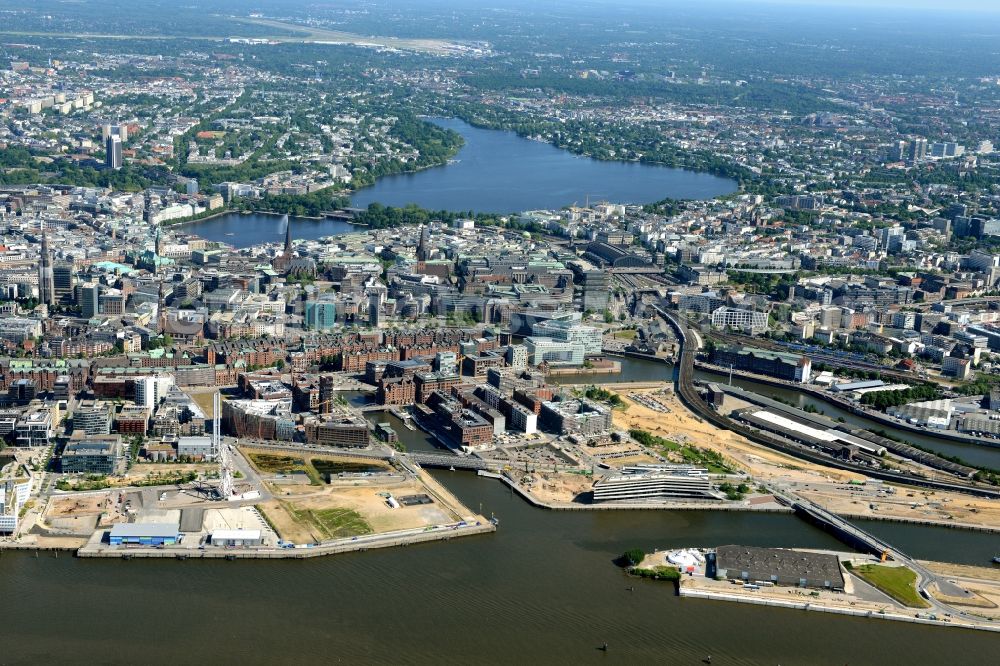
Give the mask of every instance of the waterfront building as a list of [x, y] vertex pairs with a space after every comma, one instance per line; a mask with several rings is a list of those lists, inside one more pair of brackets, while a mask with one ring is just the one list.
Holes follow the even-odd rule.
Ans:
[[721, 497], [712, 489], [707, 470], [703, 468], [685, 465], [654, 465], [643, 468], [634, 468], [632, 472], [600, 479], [593, 486], [593, 502], [638, 502], [671, 499], [698, 499], [717, 500]]
[[12, 534], [16, 532], [20, 519], [20, 515], [31, 494], [33, 479], [30, 473], [17, 462], [11, 462], [0, 472], [0, 534]]
[[370, 441], [370, 433], [368, 421], [359, 414], [353, 414], [344, 412], [330, 417], [308, 419], [305, 424], [306, 443], [337, 447], [356, 447], [360, 448], [368, 446]]
[[716, 347], [710, 354], [710, 361], [716, 365], [773, 377], [793, 382], [808, 383], [811, 378], [811, 360], [807, 357], [795, 354], [745, 347], [724, 347]]
[[113, 525], [109, 535], [109, 542], [111, 546], [134, 545], [154, 546], [173, 545], [180, 541], [181, 537], [178, 525], [174, 523], [120, 523]]
[[561, 342], [576, 343], [583, 346], [585, 355], [599, 355], [602, 350], [602, 331], [595, 327], [582, 325], [576, 322], [564, 320], [550, 320], [537, 323], [532, 326], [532, 337], [550, 338]]
[[537, 366], [543, 363], [571, 365], [583, 365], [586, 350], [582, 344], [574, 342], [564, 342], [545, 337], [532, 337], [524, 338], [524, 344], [528, 354], [528, 363], [533, 366]]
[[210, 537], [210, 542], [213, 546], [229, 548], [251, 547], [263, 545], [261, 530], [253, 529], [224, 529], [211, 532]]
[[748, 583], [762, 582], [778, 585], [843, 590], [844, 580], [838, 556], [831, 554], [785, 549], [729, 545], [721, 546], [707, 558], [707, 576], [721, 578]]

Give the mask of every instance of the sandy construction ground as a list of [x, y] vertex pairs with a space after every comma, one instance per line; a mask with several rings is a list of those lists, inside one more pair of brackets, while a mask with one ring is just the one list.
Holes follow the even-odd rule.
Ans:
[[658, 412], [635, 402], [623, 394], [619, 394], [628, 406], [626, 410], [616, 410], [613, 415], [615, 426], [625, 429], [636, 428], [646, 430], [657, 436], [683, 443], [720, 452], [738, 467], [758, 478], [785, 482], [797, 480], [804, 482], [826, 480], [846, 481], [852, 479], [864, 479], [859, 474], [827, 468], [805, 461], [799, 460], [757, 445], [730, 431], [719, 429], [693, 415], [686, 409], [675, 395], [657, 395], [658, 400], [670, 408], [670, 413]]
[[540, 472], [527, 475], [518, 479], [523, 487], [539, 500], [546, 503], [555, 503], [570, 502], [579, 495], [591, 490], [593, 483], [591, 478], [580, 474]]
[[50, 500], [46, 514], [46, 518], [58, 518], [91, 515], [98, 515], [109, 509], [111, 493], [92, 494], [77, 496], [54, 497]]
[[[420, 478], [386, 483], [375, 481], [360, 480], [353, 485], [283, 487], [281, 497], [260, 505], [266, 516], [283, 539], [297, 543], [307, 543], [329, 540], [330, 536], [300, 516], [310, 511], [320, 512], [338, 509], [348, 509], [357, 513], [374, 533], [379, 533], [453, 523], [460, 520], [481, 519], [463, 505], [431, 477], [425, 473]], [[381, 493], [390, 493], [397, 499], [410, 495], [428, 495], [433, 503], [392, 508]]]
[[[866, 477], [858, 473], [828, 468], [779, 453], [755, 444], [733, 432], [719, 429], [691, 414], [674, 395], [662, 395], [657, 397], [671, 409], [670, 413], [661, 413], [639, 404], [622, 394], [622, 398], [628, 406], [626, 410], [615, 410], [613, 418], [616, 426], [624, 429], [639, 428], [664, 438], [718, 451], [742, 470], [747, 471], [756, 479], [788, 486], [824, 507], [835, 512], [873, 518], [888, 517], [937, 523], [958, 524], [1000, 528], [1000, 501], [972, 497], [964, 494], [939, 491], [928, 491], [891, 484], [878, 484], [867, 481], [862, 489], [847, 485], [848, 481], [865, 481]], [[893, 495], [877, 491], [879, 487], [894, 489]]]
[[958, 494], [912, 488], [898, 488], [892, 495], [857, 489], [853, 490], [841, 487], [835, 490], [830, 488], [798, 490], [799, 493], [837, 513], [892, 517], [910, 520], [931, 520], [941, 522], [993, 528], [1000, 528], [1000, 502]]

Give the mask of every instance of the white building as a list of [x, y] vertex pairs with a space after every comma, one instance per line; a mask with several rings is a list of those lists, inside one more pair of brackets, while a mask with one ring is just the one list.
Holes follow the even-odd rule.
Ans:
[[643, 502], [672, 499], [693, 499], [716, 500], [721, 498], [713, 491], [706, 469], [682, 465], [659, 465], [641, 469], [637, 468], [630, 473], [600, 479], [593, 486], [593, 502], [619, 501], [624, 502]]
[[21, 466], [16, 462], [10, 464], [5, 474], [0, 477], [0, 534], [11, 534], [16, 533], [21, 511], [28, 500], [31, 492], [33, 479], [30, 473], [17, 471]]
[[175, 383], [173, 375], [154, 375], [136, 378], [135, 383], [135, 404], [148, 408], [152, 413], [166, 395], [170, 388]]
[[721, 329], [731, 328], [736, 330], [749, 332], [751, 334], [761, 334], [767, 331], [768, 325], [768, 313], [729, 307], [722, 307], [712, 311], [711, 318], [713, 327]]
[[532, 337], [524, 338], [524, 345], [527, 350], [529, 365], [537, 366], [543, 363], [573, 365], [583, 365], [586, 350], [582, 344], [555, 340], [547, 337]]
[[599, 355], [602, 351], [602, 331], [594, 327], [582, 325], [571, 321], [553, 319], [536, 323], [532, 327], [532, 336], [546, 337], [563, 342], [577, 343], [583, 346], [585, 355]]

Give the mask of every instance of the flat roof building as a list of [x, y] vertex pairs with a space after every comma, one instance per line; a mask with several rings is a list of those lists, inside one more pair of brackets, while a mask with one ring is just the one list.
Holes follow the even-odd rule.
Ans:
[[177, 523], [118, 523], [113, 526], [109, 533], [109, 542], [111, 546], [132, 545], [143, 545], [150, 546], [173, 545], [180, 541], [180, 531]]
[[748, 546], [727, 545], [718, 547], [713, 555], [708, 558], [708, 576], [751, 582], [761, 581], [781, 585], [843, 590], [844, 580], [837, 555], [775, 548], [763, 548]]
[[597, 481], [593, 487], [593, 502], [619, 501], [624, 502], [638, 502], [671, 499], [693, 499], [716, 500], [722, 499], [711, 487], [707, 469], [684, 465], [660, 465], [636, 470], [632, 473], [606, 477]]

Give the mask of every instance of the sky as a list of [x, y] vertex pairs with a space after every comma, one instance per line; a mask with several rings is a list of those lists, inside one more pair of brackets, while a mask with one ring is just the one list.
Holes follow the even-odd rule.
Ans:
[[819, 6], [880, 8], [907, 9], [928, 9], [1000, 12], [1000, 1], [996, 0], [757, 0], [777, 4], [788, 4], [804, 6]]

